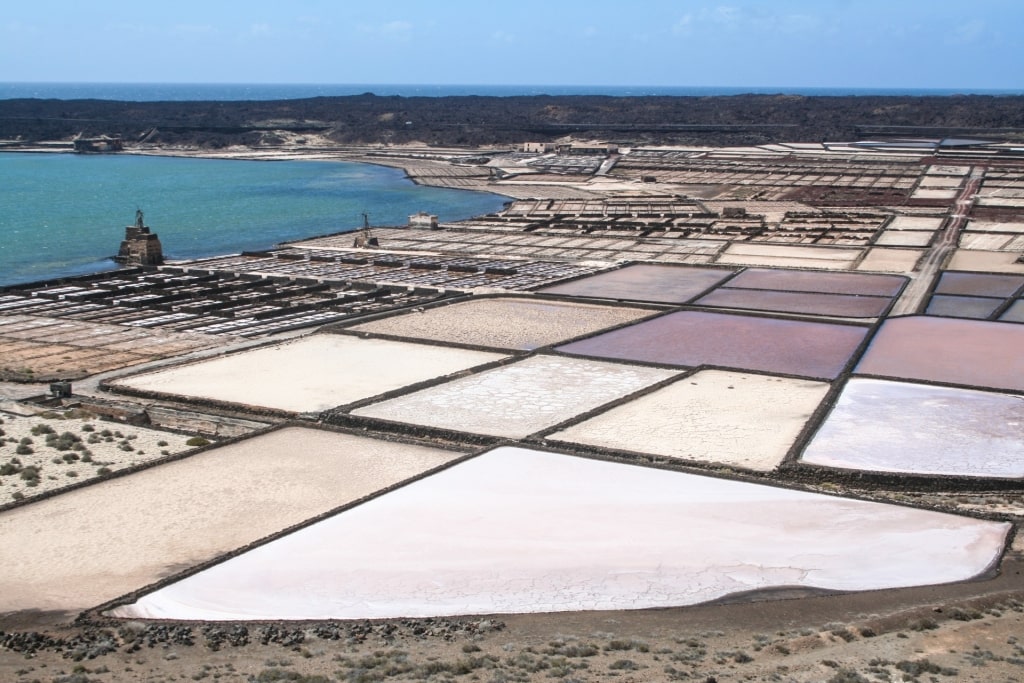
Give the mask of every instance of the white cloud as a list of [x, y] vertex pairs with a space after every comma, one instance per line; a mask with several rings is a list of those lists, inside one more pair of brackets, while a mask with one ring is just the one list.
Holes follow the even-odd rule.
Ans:
[[947, 42], [960, 45], [977, 43], [984, 35], [987, 27], [985, 22], [979, 19], [975, 19], [967, 22], [962, 25], [957, 27], [948, 38]]
[[710, 18], [717, 23], [724, 24], [728, 26], [736, 26], [743, 18], [741, 10], [739, 8], [731, 6], [717, 6], [710, 14]]
[[388, 39], [394, 40], [405, 41], [411, 38], [414, 26], [411, 22], [400, 20], [395, 20], [379, 24], [360, 24], [356, 27], [359, 32]]
[[693, 17], [689, 13], [680, 18], [672, 27], [672, 33], [678, 35], [689, 35], [692, 31]]
[[172, 35], [187, 37], [197, 37], [211, 34], [217, 31], [211, 24], [176, 24], [171, 29]]

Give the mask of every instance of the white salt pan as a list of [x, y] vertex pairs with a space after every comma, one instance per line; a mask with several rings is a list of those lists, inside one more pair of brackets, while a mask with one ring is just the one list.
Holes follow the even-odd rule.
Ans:
[[551, 435], [550, 439], [674, 457], [734, 465], [757, 470], [771, 470], [781, 461], [828, 390], [829, 384], [813, 381], [711, 370], [701, 372]]
[[879, 471], [993, 477], [1024, 477], [1024, 396], [868, 379], [852, 379], [843, 391], [835, 408], [802, 456], [804, 462], [835, 467]]
[[120, 380], [115, 384], [145, 390], [299, 412], [319, 411], [500, 359], [502, 355], [439, 346], [382, 340], [367, 340], [345, 335], [317, 334], [290, 342]]

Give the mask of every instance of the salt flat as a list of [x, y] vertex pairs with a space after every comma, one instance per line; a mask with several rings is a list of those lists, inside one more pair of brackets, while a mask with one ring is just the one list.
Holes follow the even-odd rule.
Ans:
[[677, 371], [556, 356], [535, 356], [522, 361], [357, 409], [352, 414], [439, 428], [513, 438], [521, 438], [673, 376]]
[[195, 456], [74, 491], [0, 514], [0, 547], [5, 548], [0, 583], [0, 613], [21, 610], [79, 610], [100, 604], [182, 569], [210, 559], [452, 460], [458, 453], [306, 428], [288, 428], [203, 452]]
[[998, 560], [1011, 525], [921, 510], [509, 447], [496, 449], [246, 553], [148, 595], [113, 612], [119, 617], [228, 620], [422, 617], [452, 615], [653, 608], [699, 603], [737, 592], [796, 586], [848, 591], [931, 584], [970, 579]]
[[285, 343], [119, 380], [114, 385], [193, 398], [202, 398], [298, 412], [319, 411], [500, 359], [502, 355], [438, 346], [376, 339], [370, 340], [344, 335], [316, 334]]
[[837, 404], [802, 456], [802, 460], [809, 463], [844, 468], [879, 471], [990, 477], [1024, 477], [1024, 396], [878, 380], [854, 378], [844, 389]]
[[707, 369], [548, 436], [551, 441], [562, 441], [763, 470], [773, 470], [786, 454], [829, 388], [827, 383]]

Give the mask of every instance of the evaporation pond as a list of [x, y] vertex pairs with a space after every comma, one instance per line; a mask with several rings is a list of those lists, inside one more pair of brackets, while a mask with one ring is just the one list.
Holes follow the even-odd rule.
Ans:
[[508, 298], [488, 298], [456, 303], [401, 315], [393, 316], [358, 325], [350, 329], [380, 334], [507, 349], [530, 350], [636, 320], [654, 312], [648, 309], [593, 305], [536, 299]]
[[797, 292], [810, 292], [870, 296], [892, 297], [900, 291], [906, 279], [900, 276], [819, 271], [803, 271], [776, 269], [757, 269], [751, 268], [741, 273], [728, 283], [728, 287]]
[[505, 446], [466, 461], [226, 561], [113, 610], [118, 617], [202, 620], [356, 619], [650, 608], [695, 604], [736, 593], [794, 586], [842, 591], [868, 590], [959, 581], [978, 576], [997, 563], [1011, 525], [935, 512]]
[[841, 372], [865, 336], [867, 328], [857, 326], [694, 311], [680, 311], [562, 346], [557, 350], [574, 354], [686, 366], [714, 365], [722, 367], [828, 379], [833, 379]]
[[892, 300], [887, 297], [760, 290], [750, 289], [736, 289], [721, 287], [698, 300], [695, 305], [714, 307], [756, 310], [774, 312], [785, 312], [838, 317], [861, 318], [872, 318], [882, 315]]
[[0, 575], [0, 613], [24, 610], [80, 610], [92, 607], [148, 585], [185, 568], [207, 561], [451, 461], [459, 453], [295, 426], [250, 438], [0, 513], [0, 544], [4, 549], [4, 567]]
[[858, 374], [1019, 391], [1024, 391], [1024, 327], [1007, 323], [920, 316], [888, 319], [883, 325], [872, 341], [856, 369]]
[[808, 463], [849, 469], [962, 476], [1003, 477], [1024, 477], [1024, 396], [879, 380], [854, 378], [845, 386], [835, 407], [802, 456], [802, 460]]
[[539, 355], [355, 410], [352, 414], [438, 428], [512, 438], [521, 438], [669, 378], [678, 373], [671, 370], [558, 356]]
[[548, 439], [684, 459], [718, 463], [758, 470], [772, 470], [782, 460], [829, 389], [828, 383], [797, 379], [712, 370], [706, 370], [692, 375], [550, 435]]
[[735, 271], [724, 269], [638, 264], [587, 277], [541, 290], [545, 293], [575, 296], [662, 303], [685, 303], [731, 276]]
[[316, 334], [293, 341], [118, 380], [115, 385], [141, 390], [299, 412], [320, 411], [500, 359], [498, 354], [439, 346], [332, 334]]

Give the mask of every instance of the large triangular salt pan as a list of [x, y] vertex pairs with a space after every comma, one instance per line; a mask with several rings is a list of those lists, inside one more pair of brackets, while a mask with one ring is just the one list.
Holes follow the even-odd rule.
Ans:
[[499, 448], [256, 549], [155, 592], [113, 612], [119, 616], [211, 620], [365, 618], [661, 607], [699, 603], [732, 593], [783, 586], [852, 590], [931, 584], [968, 579], [984, 571], [999, 557], [1009, 525], [945, 514], [510, 447]]

